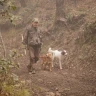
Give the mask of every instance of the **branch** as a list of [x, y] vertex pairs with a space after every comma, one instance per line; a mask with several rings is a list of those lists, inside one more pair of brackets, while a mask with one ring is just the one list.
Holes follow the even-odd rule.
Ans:
[[[22, 43], [24, 39], [24, 38], [22, 34], [21, 33]], [[26, 56], [26, 48], [24, 48], [24, 53]]]
[[6, 57], [6, 50], [4, 40], [3, 40], [1, 32], [0, 31], [0, 36], [3, 48], [4, 52], [4, 57]]

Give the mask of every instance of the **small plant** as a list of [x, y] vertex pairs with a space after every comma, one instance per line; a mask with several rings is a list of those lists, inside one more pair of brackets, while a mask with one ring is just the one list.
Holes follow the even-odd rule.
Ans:
[[[0, 11], [1, 18], [4, 20], [3, 21], [9, 20], [13, 25], [15, 25], [20, 22], [18, 21], [21, 21], [21, 17], [14, 14], [14, 13], [16, 10], [17, 9], [15, 0], [0, 0], [0, 6], [2, 6], [2, 9]], [[4, 18], [5, 19], [3, 19], [3, 18]], [[1, 21], [2, 21], [2, 20], [1, 20]]]
[[18, 64], [15, 63], [15, 60], [17, 57], [18, 56], [16, 50], [13, 50], [9, 57], [11, 57], [7, 59], [3, 58], [0, 59], [0, 96], [30, 96], [30, 95], [27, 89], [26, 88], [24, 83], [21, 82], [23, 81], [20, 81], [17, 75], [13, 73], [12, 73], [11, 69], [14, 68], [19, 68]]

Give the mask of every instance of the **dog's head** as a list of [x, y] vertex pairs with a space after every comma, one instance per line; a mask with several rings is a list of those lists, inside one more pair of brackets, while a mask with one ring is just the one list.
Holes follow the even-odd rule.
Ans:
[[63, 55], [67, 55], [67, 51], [65, 50], [64, 50], [60, 53]]
[[47, 53], [46, 56], [52, 58], [52, 53]]

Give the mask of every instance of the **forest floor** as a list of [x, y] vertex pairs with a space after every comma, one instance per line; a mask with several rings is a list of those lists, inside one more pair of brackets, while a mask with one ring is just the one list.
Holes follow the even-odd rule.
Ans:
[[96, 96], [95, 89], [96, 85], [93, 85], [96, 83], [88, 80], [89, 79], [83, 80], [83, 79], [81, 75], [82, 74], [78, 72], [74, 72], [73, 70], [66, 68], [62, 62], [63, 66], [63, 69], [61, 70], [60, 71], [59, 66], [57, 63], [52, 70], [52, 72], [51, 72], [47, 70], [42, 70], [41, 68], [41, 64], [39, 61], [35, 66], [36, 70], [36, 74], [29, 74], [27, 68], [28, 60], [28, 56], [23, 57], [27, 59], [23, 59], [22, 63], [19, 69], [17, 70], [19, 71], [15, 70], [13, 71], [19, 76], [21, 81], [24, 80], [26, 81], [27, 88], [31, 90], [30, 91], [33, 95], [31, 96], [47, 96], [46, 94], [50, 94], [48, 96], [53, 96], [55, 95], [51, 95], [51, 93], [49, 92], [55, 93], [57, 88], [59, 92], [61, 95], [59, 96]]
[[[56, 89], [58, 89], [58, 90], [61, 95], [59, 96], [96, 96], [96, 71], [92, 72], [95, 73], [90, 75], [90, 71], [89, 73], [83, 74], [83, 73], [81, 70], [80, 72], [69, 67], [71, 65], [72, 60], [75, 59], [78, 54], [76, 53], [76, 57], [74, 54], [74, 59], [72, 53], [72, 52], [70, 49], [71, 46], [72, 50], [75, 46], [76, 45], [72, 42], [71, 42], [75, 36], [72, 37], [72, 35], [76, 34], [76, 31], [78, 34], [80, 30], [73, 31], [75, 32], [71, 34], [67, 32], [64, 33], [65, 39], [66, 40], [68, 44], [65, 44], [64, 48], [66, 47], [72, 56], [72, 59], [69, 58], [70, 62], [70, 65], [66, 65], [67, 59], [66, 60], [66, 62], [62, 62], [63, 68], [62, 70], [59, 69], [59, 65], [57, 62], [54, 66], [54, 68], [52, 68], [52, 72], [51, 72], [47, 70], [42, 70], [41, 68], [41, 64], [39, 61], [35, 66], [36, 70], [36, 74], [29, 74], [27, 68], [29, 61], [28, 55], [25, 55], [21, 58], [17, 60], [20, 62], [20, 68], [12, 71], [18, 75], [21, 81], [25, 81], [27, 88], [29, 89], [32, 96], [56, 96], [58, 95], [53, 95], [50, 93], [56, 93]], [[21, 34], [23, 34], [22, 28], [20, 31], [12, 29], [10, 30], [12, 31], [7, 30], [5, 30], [10, 32], [3, 33], [3, 35], [7, 50], [12, 50], [10, 49], [14, 48], [18, 50], [22, 53], [23, 51], [24, 50], [20, 49], [22, 47], [21, 42], [22, 44], [21, 38]], [[50, 6], [52, 5], [51, 1], [47, 0], [47, 2], [49, 2], [46, 10], [43, 8], [46, 8], [46, 0], [41, 0], [41, 6], [38, 6], [41, 8], [36, 8], [40, 10], [38, 11], [37, 11], [38, 17], [42, 18], [42, 25], [46, 25], [45, 27], [49, 25], [52, 25], [52, 20], [54, 16], [52, 14], [53, 12], [55, 16], [54, 10], [55, 10], [54, 6]], [[96, 5], [95, 0], [84, 0], [86, 1], [83, 5], [83, 1], [77, 6], [81, 8], [79, 10], [86, 12], [86, 14], [88, 14], [90, 13], [89, 17], [86, 16], [87, 19], [88, 17], [90, 21], [91, 16], [91, 14], [96, 12], [96, 9], [95, 9]], [[55, 42], [56, 40], [54, 39], [52, 43], [55, 48], [60, 46], [63, 44], [62, 42], [60, 42], [64, 40], [63, 37], [63, 34], [60, 35], [62, 32], [59, 32], [58, 36], [59, 36], [59, 34], [62, 38], [59, 38], [57, 43]], [[45, 37], [47, 38], [43, 49], [45, 48], [46, 49], [42, 51], [46, 51], [47, 46], [50, 42], [48, 41], [52, 41], [51, 38]], [[31, 15], [27, 14], [25, 14], [29, 16]], [[94, 51], [95, 49], [95, 44], [94, 46]], [[66, 58], [68, 57], [66, 56], [63, 57]], [[53, 33], [56, 34], [56, 31]], [[78, 36], [79, 36], [79, 34], [75, 35]], [[95, 10], [95, 11], [91, 11], [91, 10]], [[82, 65], [83, 66], [84, 66], [83, 62]], [[90, 8], [89, 9], [89, 10], [86, 9]], [[4, 29], [6, 29], [5, 26]], [[63, 48], [62, 46], [61, 50]], [[1, 50], [2, 52], [4, 51], [2, 50]], [[77, 64], [76, 62], [75, 66]], [[82, 6], [85, 5], [84, 7]], [[43, 14], [38, 14], [41, 13]], [[71, 16], [70, 14], [69, 16]], [[96, 16], [95, 14], [94, 16]], [[68, 45], [69, 43], [69, 47]], [[85, 74], [89, 74], [87, 75]], [[89, 77], [87, 76], [89, 75]], [[88, 1], [90, 2], [87, 2]], [[51, 8], [52, 7], [54, 8]], [[74, 10], [73, 11], [74, 13]], [[20, 12], [21, 14], [21, 11]], [[48, 22], [45, 22], [46, 21]], [[75, 52], [75, 49], [74, 50]]]

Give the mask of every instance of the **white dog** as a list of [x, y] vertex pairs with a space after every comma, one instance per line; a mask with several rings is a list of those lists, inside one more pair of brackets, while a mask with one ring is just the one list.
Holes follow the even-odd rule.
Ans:
[[55, 57], [59, 59], [60, 70], [61, 68], [62, 70], [62, 66], [61, 61], [62, 55], [67, 55], [67, 54], [66, 50], [60, 51], [56, 50], [52, 50], [50, 47], [48, 50], [49, 53], [52, 53], [52, 68], [53, 66], [53, 62]]

